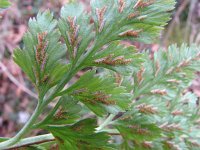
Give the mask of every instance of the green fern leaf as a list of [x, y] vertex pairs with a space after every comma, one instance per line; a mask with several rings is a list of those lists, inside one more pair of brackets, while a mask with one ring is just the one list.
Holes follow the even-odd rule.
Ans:
[[60, 35], [59, 31], [55, 29], [57, 23], [53, 18], [52, 14], [48, 11], [43, 13], [39, 13], [36, 18], [30, 19], [29, 24], [29, 32], [26, 33], [23, 40], [24, 42], [24, 49], [16, 49], [14, 53], [14, 60], [22, 69], [28, 76], [35, 85], [39, 91], [44, 94], [52, 87], [60, 81], [60, 80], [67, 71], [70, 65], [66, 65], [59, 60], [65, 55], [66, 51], [65, 46], [60, 43], [59, 40], [61, 35]]
[[[96, 114], [101, 116], [107, 112], [114, 113], [116, 113], [122, 109], [126, 109], [127, 108], [130, 101], [130, 94], [126, 93], [125, 87], [118, 86], [115, 82], [115, 78], [107, 76], [102, 77], [97, 75], [95, 75], [95, 71], [90, 71], [81, 76], [81, 77], [78, 81], [68, 88], [59, 94], [61, 95], [66, 93], [67, 94], [72, 96], [83, 103], [92, 111]], [[113, 109], [110, 108], [114, 107], [113, 108]]]
[[90, 150], [102, 149], [102, 148], [106, 150], [111, 149], [111, 148], [108, 143], [109, 137], [104, 133], [103, 132], [99, 133], [95, 133], [96, 121], [93, 119], [84, 119], [70, 126], [49, 126], [45, 128], [53, 134], [58, 142], [61, 150], [65, 150], [67, 148], [75, 150], [82, 149], [92, 149]]
[[166, 0], [168, 1], [159, 0], [153, 1], [155, 0], [146, 1], [134, 0], [119, 0], [121, 1], [113, 0], [108, 1], [104, 0], [100, 1], [93, 0], [91, 1], [94, 23], [95, 21], [96, 32], [99, 33], [100, 37], [108, 41], [119, 40], [130, 39], [134, 41], [138, 41], [147, 43], [151, 43], [158, 35], [163, 27], [169, 19], [170, 15], [169, 13], [166, 13], [174, 8], [174, 0]]
[[79, 3], [72, 3], [65, 6], [61, 9], [61, 18], [58, 25], [61, 33], [65, 40], [68, 50], [70, 57], [72, 61], [78, 61], [78, 60], [80, 57], [85, 51], [89, 46], [89, 45], [94, 39], [93, 26], [94, 25], [90, 24], [90, 16], [85, 13], [84, 10], [84, 6]]

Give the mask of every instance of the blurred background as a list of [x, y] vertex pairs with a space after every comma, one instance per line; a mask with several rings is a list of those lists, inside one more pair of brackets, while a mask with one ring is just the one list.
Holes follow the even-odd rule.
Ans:
[[[36, 100], [37, 95], [36, 95], [33, 87], [24, 74], [17, 65], [13, 62], [12, 57], [13, 49], [19, 46], [23, 46], [22, 43], [23, 34], [27, 31], [27, 24], [30, 17], [34, 17], [39, 10], [44, 10], [49, 9], [55, 14], [55, 18], [59, 16], [59, 12], [61, 7], [69, 1], [67, 0], [11, 0], [12, 6], [7, 9], [0, 12], [0, 137], [9, 137], [15, 135], [18, 130], [20, 129], [30, 116], [35, 107], [37, 101]], [[176, 9], [172, 13], [172, 19], [166, 27], [164, 31], [160, 35], [159, 40], [155, 41], [158, 42], [151, 45], [146, 45], [139, 43], [131, 43], [141, 50], [148, 49], [152, 52], [156, 51], [161, 47], [167, 48], [168, 45], [176, 43], [179, 45], [182, 43], [188, 43], [188, 45], [195, 43], [200, 45], [200, 0], [177, 0]], [[189, 90], [195, 93], [200, 97], [200, 73], [197, 72], [197, 79], [193, 81], [193, 85], [187, 90]], [[89, 0], [77, 0], [84, 4], [89, 11]], [[42, 131], [37, 130], [31, 135], [38, 134]], [[77, 74], [77, 78], [83, 73], [81, 72]]]

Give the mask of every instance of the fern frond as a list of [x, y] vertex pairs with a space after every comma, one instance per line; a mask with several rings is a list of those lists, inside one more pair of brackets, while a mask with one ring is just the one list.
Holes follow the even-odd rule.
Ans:
[[66, 93], [71, 96], [85, 104], [88, 108], [96, 114], [100, 116], [108, 112], [117, 114], [116, 113], [123, 109], [124, 111], [128, 106], [128, 105], [130, 101], [131, 94], [127, 93], [125, 87], [119, 86], [115, 83], [115, 79], [111, 76], [106, 76], [102, 77], [102, 76], [95, 75], [95, 71], [90, 71], [86, 73], [78, 80], [78, 81], [68, 88], [62, 92], [61, 92], [60, 96]]
[[57, 21], [53, 19], [53, 15], [48, 11], [43, 13], [39, 13], [36, 18], [30, 19], [29, 24], [29, 31], [25, 34], [23, 39], [24, 45], [24, 49], [16, 49], [14, 53], [14, 60], [22, 69], [28, 76], [34, 84], [36, 86], [37, 90], [44, 94], [53, 86], [58, 83], [65, 73], [66, 73], [69, 66], [62, 63], [61, 58], [66, 54], [66, 49], [64, 45], [59, 42], [60, 36], [61, 36], [58, 30], [56, 29]]
[[[189, 149], [195, 145], [198, 147], [198, 141], [194, 142], [193, 145], [188, 141], [193, 141], [194, 136], [190, 135], [191, 131], [196, 131], [196, 121], [198, 120], [199, 110], [197, 103], [198, 101], [196, 96], [188, 92], [187, 93], [183, 93], [186, 88], [190, 85], [195, 76], [195, 72], [199, 69], [200, 62], [199, 51], [198, 47], [194, 46], [188, 47], [184, 44], [179, 48], [174, 45], [169, 47], [167, 51], [161, 50], [155, 53], [153, 59], [147, 59], [142, 68], [133, 75], [134, 81], [132, 87], [134, 98], [131, 108], [120, 117], [116, 123], [116, 127], [120, 132], [124, 140], [123, 146], [138, 148], [145, 149], [143, 142], [148, 141], [152, 143], [150, 148], [157, 149]], [[145, 118], [154, 124], [157, 129], [150, 136], [148, 135], [141, 140], [138, 138], [139, 136], [134, 137], [131, 133], [134, 130], [124, 127], [131, 126], [137, 127], [146, 122], [145, 120], [136, 122], [138, 116], [142, 116], [138, 118]], [[120, 123], [125, 126], [121, 129]], [[155, 138], [150, 139], [154, 134]], [[158, 130], [160, 134], [157, 136]], [[164, 145], [160, 147], [159, 145]]]

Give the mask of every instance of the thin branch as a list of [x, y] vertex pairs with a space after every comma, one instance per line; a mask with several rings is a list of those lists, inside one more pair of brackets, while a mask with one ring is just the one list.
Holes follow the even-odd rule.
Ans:
[[26, 138], [21, 140], [16, 144], [6, 149], [7, 150], [11, 150], [19, 148], [26, 147], [34, 145], [42, 144], [43, 143], [55, 141], [55, 139], [52, 134], [45, 134], [47, 135], [42, 135]]
[[25, 92], [31, 96], [37, 99], [37, 95], [27, 88], [16, 79], [8, 70], [5, 65], [1, 62], [0, 61], [0, 66], [2, 69], [2, 70], [7, 76], [10, 80], [11, 81], [17, 86]]
[[[52, 134], [44, 134], [46, 135], [42, 135], [26, 138], [25, 138], [21, 140], [16, 144], [4, 150], [12, 150], [21, 148], [28, 147], [35, 145], [44, 144], [42, 143], [52, 142], [56, 140]], [[108, 134], [111, 135], [120, 135], [120, 133], [116, 131], [112, 130], [110, 130], [111, 132], [108, 131], [109, 132]], [[107, 132], [107, 129], [106, 131], [105, 129], [106, 133]]]
[[53, 108], [51, 112], [45, 117], [45, 119], [38, 123], [32, 126], [34, 127], [31, 128], [39, 128], [39, 126], [48, 121], [55, 113], [58, 109], [62, 103], [62, 102], [61, 98]]
[[96, 129], [97, 132], [99, 132], [111, 122], [115, 116], [114, 114], [110, 114], [102, 124], [97, 128]]
[[19, 146], [13, 147], [6, 150], [12, 150], [21, 148], [25, 147], [29, 147], [33, 145], [37, 145], [49, 142], [55, 141], [55, 139], [48, 139], [50, 140], [45, 140], [32, 143]]
[[193, 13], [195, 6], [196, 5], [198, 0], [191, 0], [191, 2], [188, 16], [187, 21], [186, 29], [185, 36], [185, 42], [187, 40], [189, 32], [191, 28], [191, 25]]
[[163, 43], [165, 46], [166, 44], [166, 43], [169, 38], [169, 37], [171, 34], [175, 25], [177, 22], [177, 21], [179, 18], [181, 14], [185, 9], [188, 4], [189, 4], [190, 0], [184, 0], [183, 2], [178, 9], [175, 14], [174, 18], [171, 22], [168, 28], [168, 30], [164, 38]]

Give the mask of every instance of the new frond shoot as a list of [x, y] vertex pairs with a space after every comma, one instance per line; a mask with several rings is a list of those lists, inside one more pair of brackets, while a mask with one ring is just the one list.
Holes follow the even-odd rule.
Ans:
[[[113, 149], [126, 150], [145, 150], [149, 149], [156, 150], [188, 150], [200, 148], [200, 140], [198, 134], [200, 131], [198, 127], [200, 122], [199, 113], [198, 99], [196, 95], [186, 90], [195, 76], [195, 72], [199, 70], [200, 62], [200, 50], [197, 46], [193, 45], [189, 47], [184, 43], [180, 48], [175, 45], [170, 46], [167, 50], [162, 48], [150, 57], [148, 52], [141, 53], [133, 46], [125, 45], [123, 41], [135, 41], [149, 44], [155, 42], [161, 31], [170, 19], [170, 13], [173, 9], [175, 4], [175, 0], [91, 0], [91, 8], [89, 13], [80, 2], [71, 2], [61, 8], [60, 18], [56, 19], [50, 11], [39, 12], [35, 18], [31, 18], [28, 25], [29, 29], [23, 37], [23, 48], [16, 48], [13, 56], [14, 60], [21, 68], [33, 84], [38, 94], [38, 104], [30, 119], [22, 129], [13, 137], [9, 139], [4, 139], [0, 144], [0, 149], [22, 148], [35, 149], [88, 150], [109, 150]], [[49, 133], [35, 137], [23, 138], [34, 129], [41, 129]], [[84, 70], [84, 74], [76, 80], [73, 79], [77, 73]], [[44, 112], [48, 106], [52, 102], [56, 105], [47, 112]], [[44, 117], [40, 119], [42, 113]]]

